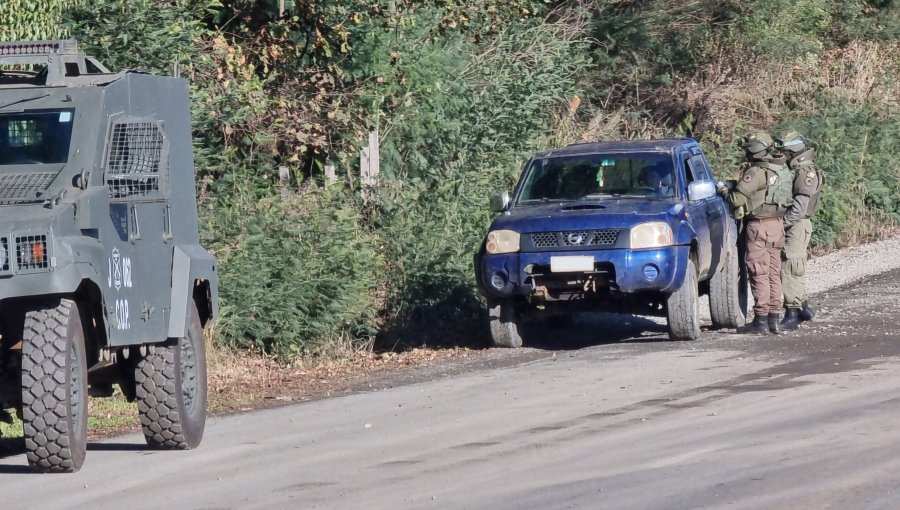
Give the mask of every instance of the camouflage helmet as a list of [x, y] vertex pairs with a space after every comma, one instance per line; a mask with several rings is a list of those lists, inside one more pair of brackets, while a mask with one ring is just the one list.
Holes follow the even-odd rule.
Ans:
[[741, 145], [749, 154], [755, 154], [767, 151], [774, 146], [774, 141], [770, 135], [763, 131], [758, 131], [747, 134], [741, 141]]
[[777, 148], [793, 152], [801, 152], [807, 148], [807, 143], [803, 136], [798, 132], [794, 130], [790, 130], [775, 138]]

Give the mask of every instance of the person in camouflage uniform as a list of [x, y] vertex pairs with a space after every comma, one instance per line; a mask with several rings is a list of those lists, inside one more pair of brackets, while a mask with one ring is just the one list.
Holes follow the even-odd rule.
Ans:
[[774, 141], [766, 132], [756, 132], [745, 137], [742, 143], [748, 165], [743, 170], [740, 178], [731, 188], [724, 186], [719, 189], [733, 209], [733, 217], [746, 220], [746, 261], [750, 278], [751, 288], [755, 303], [754, 308], [755, 316], [753, 322], [739, 329], [739, 333], [763, 334], [778, 333], [782, 306], [781, 269], [781, 251], [784, 245], [783, 217], [791, 198], [791, 178], [783, 157], [776, 157], [772, 154]]
[[824, 178], [814, 165], [815, 148], [809, 147], [804, 137], [795, 131], [789, 131], [776, 139], [776, 146], [788, 159], [788, 165], [794, 174], [793, 187], [793, 201], [786, 212], [783, 220], [786, 234], [781, 275], [786, 311], [780, 328], [788, 331], [797, 329], [802, 320], [811, 320], [815, 314], [808, 304], [804, 279], [812, 230], [812, 223], [810, 219], [816, 211]]

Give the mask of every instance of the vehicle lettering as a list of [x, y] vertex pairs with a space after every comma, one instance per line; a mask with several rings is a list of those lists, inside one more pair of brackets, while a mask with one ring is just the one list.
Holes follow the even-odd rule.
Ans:
[[116, 324], [117, 330], [129, 330], [130, 328], [129, 303], [127, 299], [117, 299], [115, 303], [115, 310], [117, 326]]
[[121, 256], [117, 248], [113, 248], [111, 256], [108, 260], [108, 268], [109, 272], [108, 279], [108, 287], [115, 288], [118, 292], [122, 287], [129, 288], [133, 288], [132, 273], [132, 265], [130, 257], [125, 257]]

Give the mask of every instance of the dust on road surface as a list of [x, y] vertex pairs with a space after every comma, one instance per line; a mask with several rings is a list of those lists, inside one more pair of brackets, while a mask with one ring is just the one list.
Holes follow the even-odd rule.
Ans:
[[379, 381], [371, 392], [211, 420], [201, 449], [187, 452], [158, 452], [144, 449], [142, 437], [132, 435], [90, 445], [88, 460], [79, 474], [58, 476], [29, 474], [23, 456], [0, 458], [0, 485], [4, 508], [236, 508], [390, 508], [629, 509], [712, 508], [900, 508], [900, 340], [900, 269], [818, 296], [823, 306], [816, 323], [792, 335], [762, 338], [709, 332], [696, 342], [669, 342], [661, 325], [637, 317], [615, 325], [587, 317], [560, 331], [547, 333], [540, 345], [517, 352], [499, 351], [488, 366], [453, 371], [434, 380], [434, 368]]

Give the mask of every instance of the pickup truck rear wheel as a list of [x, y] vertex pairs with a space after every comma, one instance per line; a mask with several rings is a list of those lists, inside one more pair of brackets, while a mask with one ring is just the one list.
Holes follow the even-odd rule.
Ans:
[[667, 314], [669, 337], [673, 340], [696, 340], [700, 334], [698, 277], [695, 263], [689, 259], [687, 265], [685, 278], [682, 287], [668, 297], [667, 304]]
[[519, 332], [519, 323], [517, 309], [515, 301], [511, 298], [492, 300], [488, 301], [490, 327], [491, 339], [494, 347], [518, 348], [522, 346], [522, 338]]
[[22, 350], [22, 412], [27, 461], [34, 470], [44, 472], [76, 472], [82, 465], [86, 456], [88, 399], [85, 337], [77, 304], [73, 300], [63, 299], [44, 303], [25, 314]]
[[710, 287], [709, 300], [711, 319], [714, 328], [739, 328], [745, 324], [749, 308], [749, 299], [748, 280], [742, 273], [738, 250], [735, 247], [729, 255], [729, 261], [724, 270], [717, 273], [710, 279]]

